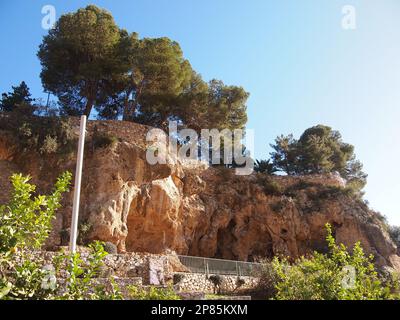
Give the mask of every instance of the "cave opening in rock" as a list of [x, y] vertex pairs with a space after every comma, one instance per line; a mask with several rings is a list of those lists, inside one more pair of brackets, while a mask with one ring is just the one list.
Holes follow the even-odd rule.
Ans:
[[233, 233], [236, 225], [236, 222], [232, 219], [227, 226], [226, 228], [219, 229], [217, 235], [217, 250], [215, 256], [216, 258], [236, 260], [239, 258], [234, 254], [233, 246], [237, 240]]

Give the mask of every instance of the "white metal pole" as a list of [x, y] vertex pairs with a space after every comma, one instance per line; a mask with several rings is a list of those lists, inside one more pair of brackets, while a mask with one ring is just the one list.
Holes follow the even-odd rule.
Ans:
[[70, 241], [69, 248], [72, 253], [75, 253], [76, 249], [77, 232], [79, 211], [80, 199], [81, 182], [83, 161], [84, 147], [86, 127], [86, 115], [82, 115], [80, 122], [80, 131], [78, 147], [77, 160], [75, 176], [75, 181], [74, 194], [72, 215], [71, 230], [70, 237]]

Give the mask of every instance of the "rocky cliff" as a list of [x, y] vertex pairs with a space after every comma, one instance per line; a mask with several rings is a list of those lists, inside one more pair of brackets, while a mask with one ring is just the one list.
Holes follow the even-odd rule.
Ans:
[[[81, 224], [88, 225], [87, 240], [98, 239], [115, 243], [120, 252], [131, 251], [158, 253], [171, 249], [181, 254], [253, 261], [261, 257], [270, 257], [279, 254], [295, 257], [306, 254], [313, 250], [326, 251], [324, 225], [328, 222], [332, 224], [337, 240], [349, 246], [360, 240], [366, 252], [375, 254], [377, 264], [392, 266], [400, 270], [400, 264], [396, 246], [390, 239], [377, 215], [364, 203], [353, 196], [343, 186], [343, 182], [334, 175], [298, 177], [270, 176], [255, 173], [249, 176], [236, 176], [231, 170], [223, 168], [208, 168], [200, 164], [181, 163], [150, 166], [146, 160], [146, 144], [145, 137], [150, 127], [119, 121], [89, 121], [84, 165], [80, 215]], [[58, 174], [65, 170], [75, 171], [75, 155], [57, 154], [43, 156], [36, 152], [20, 152], [15, 137], [3, 128], [0, 139], [0, 201], [4, 202], [8, 198], [9, 186], [7, 179], [12, 172], [29, 173], [41, 191], [48, 191]], [[65, 234], [69, 229], [72, 203], [72, 189], [65, 199], [63, 209], [58, 212], [49, 246], [65, 244]], [[95, 131], [118, 139], [104, 147], [97, 147], [90, 142]], [[78, 120], [72, 119], [75, 135], [78, 131]]]

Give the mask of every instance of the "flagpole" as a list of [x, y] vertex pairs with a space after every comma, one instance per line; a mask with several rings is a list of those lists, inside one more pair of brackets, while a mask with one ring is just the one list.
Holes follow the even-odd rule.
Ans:
[[83, 161], [84, 149], [85, 138], [86, 126], [86, 115], [82, 115], [80, 122], [80, 130], [78, 146], [77, 160], [75, 176], [75, 182], [73, 204], [72, 217], [71, 226], [70, 239], [69, 250], [74, 254], [76, 250], [76, 246], [78, 222], [79, 211], [80, 197], [81, 184], [82, 172]]

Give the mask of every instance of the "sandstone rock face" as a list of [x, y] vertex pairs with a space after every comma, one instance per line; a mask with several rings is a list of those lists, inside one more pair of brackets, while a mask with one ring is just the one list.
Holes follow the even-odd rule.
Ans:
[[[233, 170], [222, 168], [208, 168], [201, 164], [188, 164], [178, 161], [174, 163], [151, 165], [146, 161], [146, 133], [150, 128], [131, 123], [108, 121], [90, 121], [88, 125], [88, 142], [95, 126], [101, 131], [119, 138], [118, 142], [108, 147], [99, 149], [87, 147], [85, 157], [80, 212], [80, 218], [91, 226], [88, 240], [98, 239], [115, 243], [119, 251], [159, 253], [172, 249], [180, 254], [253, 261], [278, 255], [286, 255], [294, 258], [316, 250], [321, 251], [326, 250], [324, 225], [329, 222], [333, 227], [337, 240], [349, 246], [360, 240], [366, 252], [375, 254], [377, 264], [393, 266], [400, 269], [400, 259], [396, 254], [397, 248], [390, 239], [376, 215], [364, 203], [343, 192], [343, 181], [334, 175], [324, 176], [292, 177], [276, 176], [271, 178], [261, 174], [245, 176], [235, 176]], [[63, 158], [53, 156], [44, 158], [34, 154], [28, 155], [15, 154], [13, 145], [6, 139], [0, 139], [0, 166], [8, 169], [1, 171], [2, 190], [0, 199], [6, 199], [5, 176], [16, 170], [31, 174], [42, 191], [48, 191], [58, 174], [65, 170], [74, 171], [75, 161], [74, 156]], [[59, 211], [49, 245], [61, 245], [60, 231], [69, 228], [72, 203], [72, 187], [71, 192], [65, 197], [63, 209]]]

